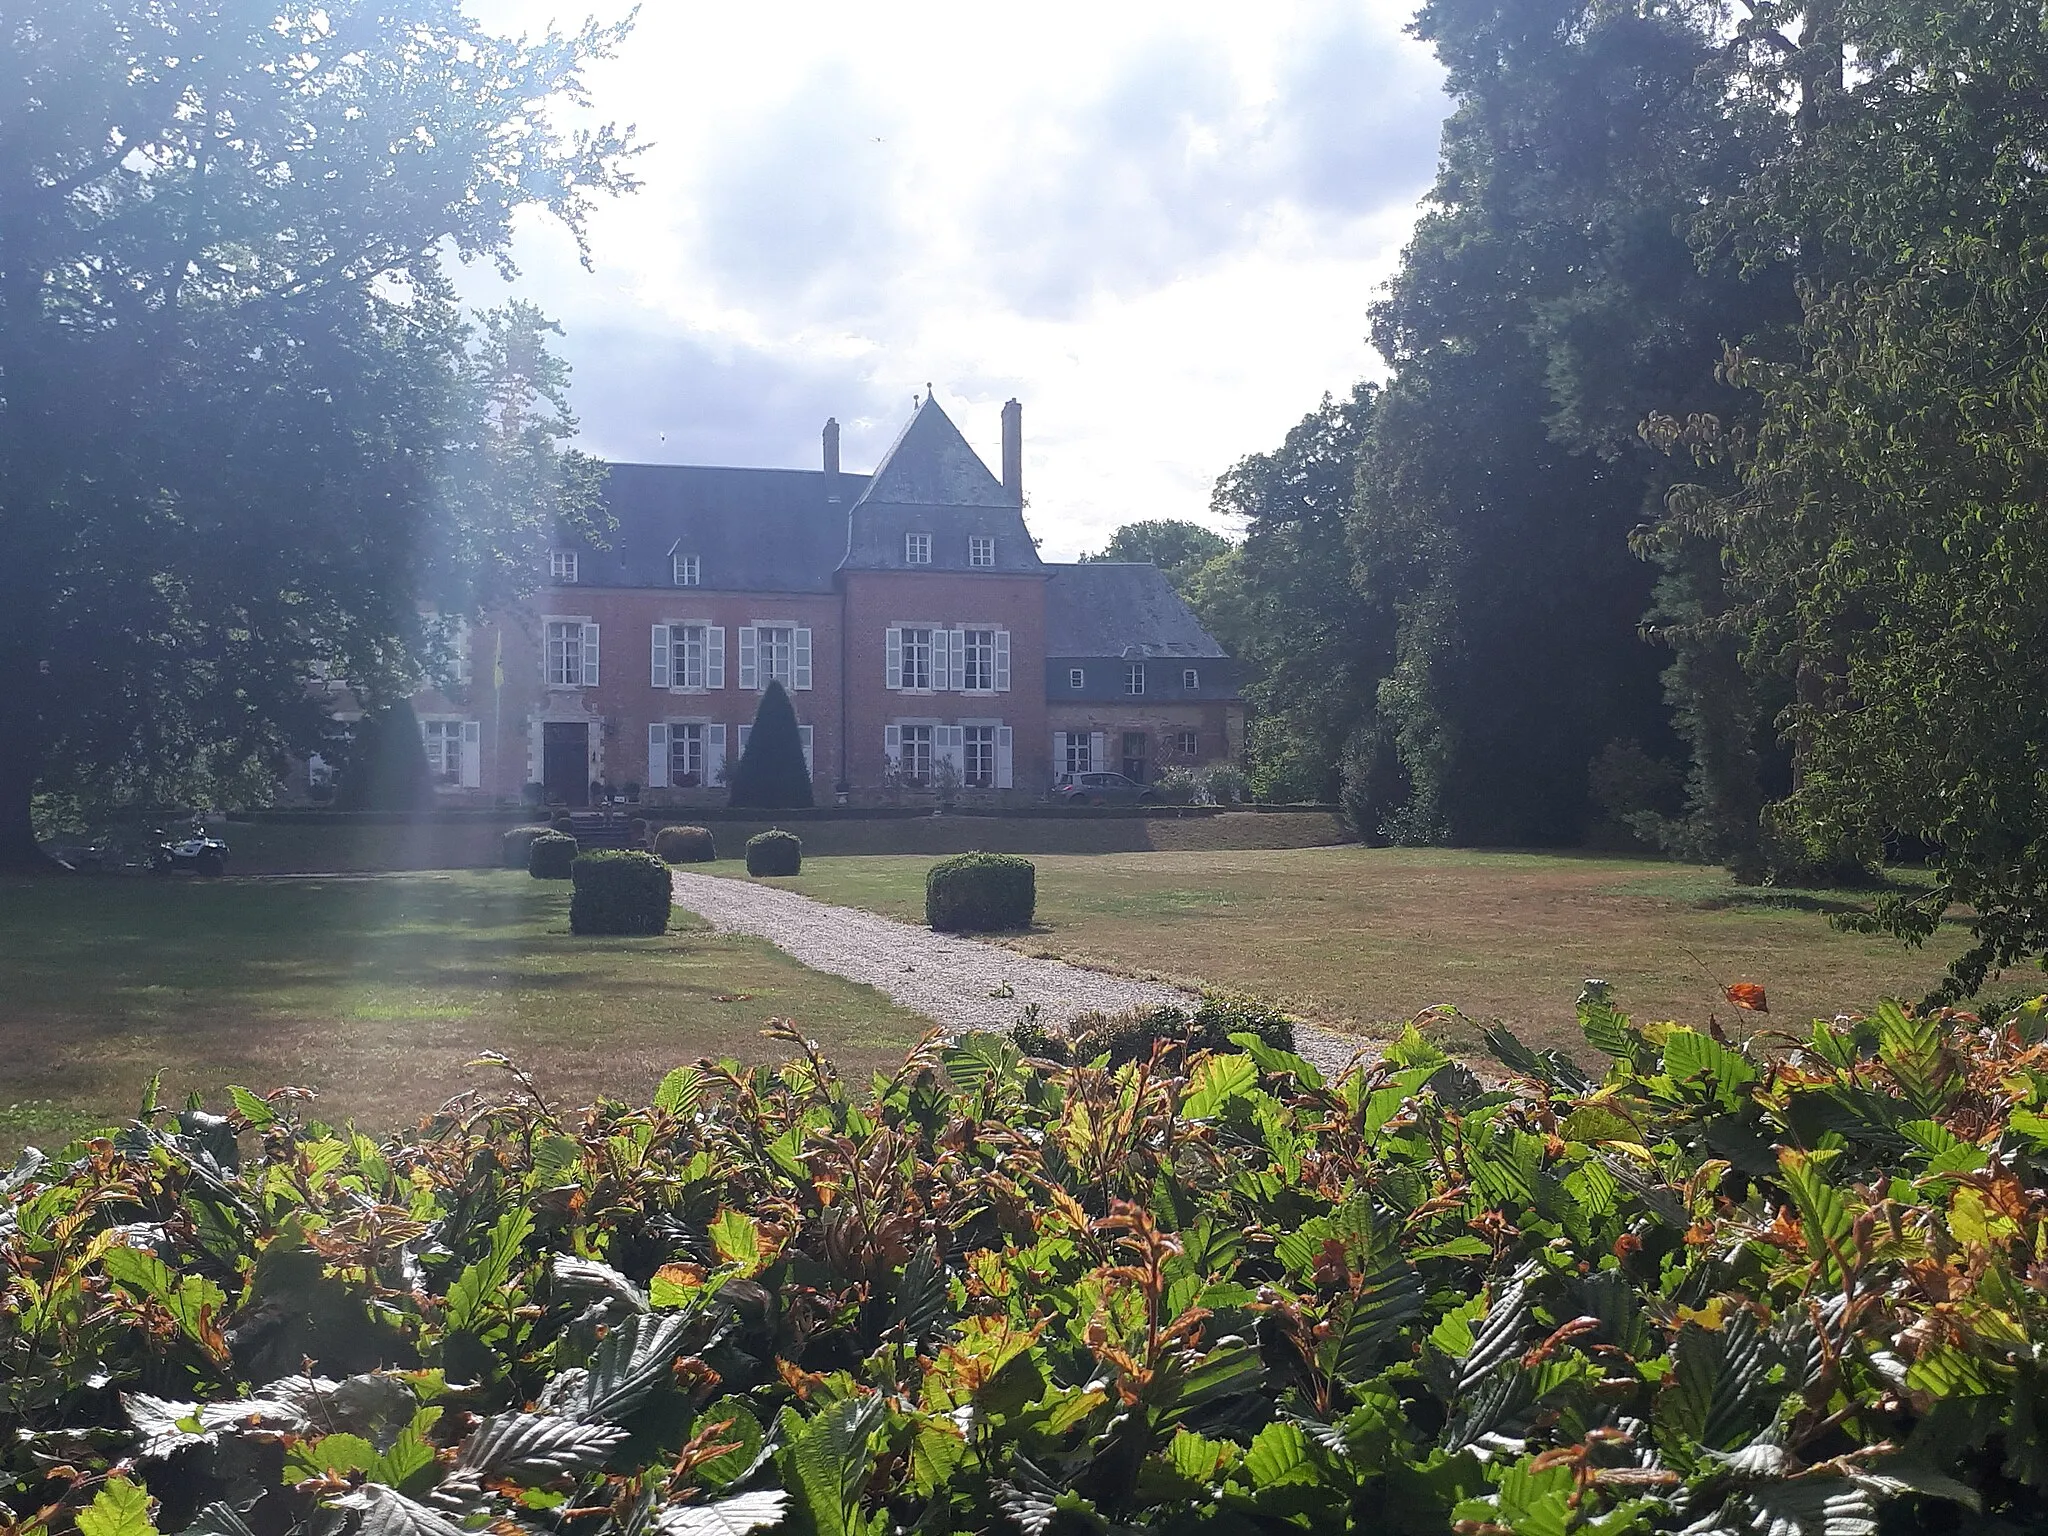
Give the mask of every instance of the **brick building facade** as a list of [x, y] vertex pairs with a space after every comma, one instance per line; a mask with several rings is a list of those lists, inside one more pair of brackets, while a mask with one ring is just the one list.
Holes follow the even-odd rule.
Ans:
[[607, 547], [567, 542], [550, 553], [545, 583], [521, 606], [472, 628], [461, 679], [414, 700], [437, 779], [452, 797], [515, 798], [538, 782], [553, 803], [585, 804], [592, 786], [639, 786], [643, 798], [678, 803], [718, 800], [769, 679], [785, 684], [804, 734], [818, 799], [874, 800], [947, 783], [969, 798], [1039, 799], [1068, 771], [1114, 769], [1146, 780], [1162, 768], [1234, 761], [1242, 749], [1243, 709], [1230, 661], [1152, 565], [1044, 563], [1022, 517], [1020, 407], [1003, 409], [1004, 478], [991, 474], [936, 402], [926, 399], [871, 476], [841, 472], [836, 423], [827, 423], [818, 471], [615, 464], [607, 481]]

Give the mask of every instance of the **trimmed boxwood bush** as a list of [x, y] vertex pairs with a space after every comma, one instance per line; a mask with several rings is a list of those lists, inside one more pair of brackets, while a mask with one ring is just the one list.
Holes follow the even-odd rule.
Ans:
[[617, 849], [595, 851], [575, 857], [571, 871], [573, 886], [570, 910], [570, 930], [577, 935], [657, 935], [665, 932], [671, 915], [672, 889], [668, 868], [660, 859], [645, 851]]
[[668, 864], [676, 864], [714, 861], [717, 857], [713, 832], [701, 826], [669, 826], [661, 829], [655, 836], [653, 851]]
[[529, 869], [530, 846], [535, 839], [550, 833], [551, 829], [544, 825], [531, 825], [511, 828], [502, 837], [502, 859], [504, 867], [510, 869]]
[[561, 833], [549, 831], [537, 836], [530, 842], [527, 868], [530, 875], [538, 879], [567, 879], [571, 877], [571, 867], [578, 854], [578, 844], [575, 838]]
[[801, 843], [797, 835], [777, 829], [760, 833], [749, 839], [746, 845], [746, 863], [749, 876], [787, 876], [799, 873], [801, 864]]
[[949, 932], [981, 932], [1028, 928], [1035, 912], [1035, 867], [1030, 860], [1014, 855], [971, 852], [938, 861], [928, 872], [926, 886], [926, 918], [932, 929]]

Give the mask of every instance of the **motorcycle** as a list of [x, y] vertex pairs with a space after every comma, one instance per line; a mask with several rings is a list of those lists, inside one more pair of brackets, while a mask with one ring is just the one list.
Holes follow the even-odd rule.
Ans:
[[186, 837], [165, 837], [160, 828], [157, 835], [160, 839], [150, 855], [150, 867], [154, 873], [166, 874], [181, 870], [189, 870], [201, 876], [220, 876], [225, 874], [229, 847], [225, 842], [208, 835], [201, 824], [195, 822]]

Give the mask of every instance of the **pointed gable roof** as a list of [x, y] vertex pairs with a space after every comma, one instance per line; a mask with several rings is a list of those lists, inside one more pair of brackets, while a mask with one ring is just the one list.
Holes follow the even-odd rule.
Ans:
[[927, 396], [873, 473], [861, 501], [897, 505], [1009, 508], [1017, 505], [998, 479], [990, 472], [934, 398]]
[[[1040, 573], [1045, 569], [1025, 524], [1019, 502], [981, 460], [937, 402], [927, 396], [889, 450], [847, 513], [847, 545], [842, 570], [905, 570], [990, 573]], [[930, 535], [930, 560], [914, 567], [908, 565], [906, 546], [910, 534]], [[993, 538], [993, 565], [970, 566], [969, 539], [975, 537]]]

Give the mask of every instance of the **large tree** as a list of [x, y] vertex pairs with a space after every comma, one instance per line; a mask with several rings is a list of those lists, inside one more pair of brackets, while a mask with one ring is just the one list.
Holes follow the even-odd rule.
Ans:
[[1194, 575], [1208, 562], [1226, 553], [1231, 547], [1229, 539], [1201, 525], [1180, 519], [1154, 519], [1125, 524], [1119, 527], [1101, 552], [1080, 555], [1081, 562], [1147, 562], [1158, 566], [1183, 597], [1187, 595]]
[[485, 33], [447, 0], [7, 0], [0, 25], [0, 677], [0, 865], [35, 862], [30, 803], [40, 790], [114, 798], [183, 793], [272, 772], [287, 751], [316, 747], [321, 721], [304, 685], [316, 673], [349, 681], [372, 700], [404, 694], [437, 656], [438, 614], [462, 614], [509, 593], [531, 569], [530, 546], [559, 520], [587, 514], [591, 476], [562, 446], [572, 427], [542, 318], [519, 305], [473, 316], [458, 301], [448, 262], [506, 259], [516, 213], [543, 208], [580, 233], [593, 194], [628, 187], [629, 134], [558, 129], [553, 107], [581, 101], [581, 70], [623, 35], [605, 27], [515, 43]]

